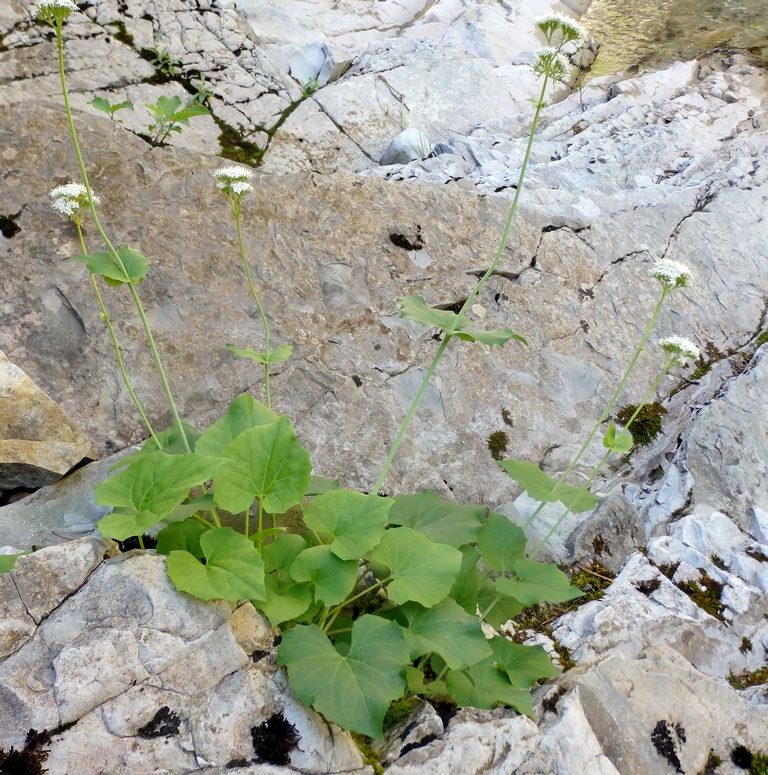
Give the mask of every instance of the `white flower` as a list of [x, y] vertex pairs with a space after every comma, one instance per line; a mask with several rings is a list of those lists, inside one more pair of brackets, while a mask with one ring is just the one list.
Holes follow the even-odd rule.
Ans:
[[[50, 193], [53, 209], [71, 218], [77, 218], [89, 205], [87, 192], [85, 186], [79, 183], [72, 182], [53, 189]], [[100, 199], [91, 192], [94, 204], [100, 204]]]
[[685, 366], [688, 360], [695, 362], [699, 360], [700, 356], [700, 351], [691, 341], [685, 338], [677, 336], [671, 336], [660, 339], [658, 343], [659, 345], [669, 358], [673, 359], [674, 365]]
[[546, 15], [535, 22], [536, 26], [543, 32], [549, 42], [551, 42], [554, 32], [560, 30], [562, 38], [561, 44], [570, 40], [583, 39], [587, 39], [587, 34], [584, 28], [574, 20], [564, 15], [555, 13]]
[[534, 62], [533, 69], [537, 76], [547, 75], [557, 80], [563, 80], [567, 75], [570, 69], [570, 66], [566, 58], [556, 49], [552, 47], [545, 47], [540, 49], [536, 53], [536, 61]]
[[213, 173], [217, 180], [217, 187], [230, 198], [241, 199], [254, 190], [249, 181], [253, 174], [251, 170], [243, 167], [235, 166], [229, 166], [217, 170]]
[[53, 24], [55, 21], [62, 22], [71, 13], [79, 10], [78, 6], [71, 0], [38, 0], [37, 4], [32, 10], [33, 17], [41, 21]]
[[650, 276], [660, 281], [663, 286], [670, 288], [677, 288], [686, 286], [691, 284], [692, 280], [692, 274], [689, 268], [679, 262], [668, 260], [661, 260], [655, 264], [649, 272]]

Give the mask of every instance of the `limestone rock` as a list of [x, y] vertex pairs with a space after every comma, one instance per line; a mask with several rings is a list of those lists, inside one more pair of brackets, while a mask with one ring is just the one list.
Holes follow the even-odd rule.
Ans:
[[0, 489], [27, 487], [36, 488], [56, 481], [85, 457], [95, 456], [88, 440], [55, 402], [50, 398], [17, 366], [9, 361], [4, 353], [0, 352]]
[[395, 137], [385, 151], [381, 158], [381, 165], [398, 164], [405, 164], [415, 159], [423, 159], [430, 155], [432, 148], [426, 135], [415, 127], [410, 127]]

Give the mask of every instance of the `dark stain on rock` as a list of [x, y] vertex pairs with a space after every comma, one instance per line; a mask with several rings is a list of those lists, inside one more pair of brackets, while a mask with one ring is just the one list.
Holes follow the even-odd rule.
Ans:
[[10, 215], [0, 215], [0, 232], [5, 238], [10, 239], [12, 238], [21, 231], [21, 227], [16, 222], [22, 211], [19, 211], [18, 213]]
[[24, 748], [18, 751], [11, 746], [7, 752], [0, 747], [0, 772], [4, 775], [41, 775], [48, 770], [42, 766], [47, 759], [50, 753], [43, 748], [50, 743], [51, 736], [48, 731], [38, 732], [34, 729], [30, 729], [27, 734]]
[[437, 739], [438, 739], [438, 736], [434, 734], [429, 734], [419, 741], [415, 741], [404, 746], [400, 752], [400, 757], [404, 756], [404, 755], [412, 750], [420, 748], [425, 746]]
[[269, 652], [265, 650], [256, 650], [251, 653], [251, 660], [255, 663], [257, 663], [267, 656], [268, 656]]
[[138, 729], [137, 735], [142, 738], [149, 739], [161, 737], [171, 737], [179, 734], [180, 722], [180, 717], [167, 706], [163, 706], [157, 712], [150, 722]]
[[360, 377], [356, 375], [353, 375], [352, 378], [353, 381], [357, 387], [361, 387], [363, 383]]
[[660, 580], [657, 577], [652, 579], [639, 582], [635, 585], [636, 589], [647, 596], [649, 596], [651, 593], [659, 588], [661, 584]]
[[290, 753], [298, 748], [299, 735], [296, 729], [284, 716], [282, 711], [274, 714], [261, 724], [251, 729], [253, 747], [259, 761], [282, 766], [290, 765]]
[[681, 763], [677, 751], [677, 743], [675, 736], [682, 742], [685, 742], [685, 734], [683, 729], [679, 724], [673, 725], [669, 722], [665, 720], [659, 720], [655, 726], [651, 734], [651, 741], [658, 753], [679, 773], [683, 773]]
[[408, 251], [414, 251], [424, 249], [424, 243], [422, 239], [422, 234], [421, 227], [417, 224], [416, 231], [416, 237], [412, 242], [409, 238], [402, 234], [396, 233], [391, 233], [389, 236], [391, 242], [396, 246]]

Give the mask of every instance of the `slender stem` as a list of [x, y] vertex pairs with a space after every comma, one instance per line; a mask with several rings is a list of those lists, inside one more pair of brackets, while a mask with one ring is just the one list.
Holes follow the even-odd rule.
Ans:
[[198, 514], [193, 514], [192, 518], [196, 519], [205, 525], [210, 528], [214, 528], [216, 526], [215, 525]]
[[[671, 357], [667, 361], [652, 385], [643, 397], [633, 413], [624, 426], [625, 430], [629, 430], [630, 427], [648, 401], [655, 392], [664, 376], [675, 363], [675, 358]], [[558, 527], [571, 512], [571, 508], [566, 508], [562, 514], [529, 556], [529, 559], [533, 559], [543, 547]], [[607, 449], [592, 471], [589, 477], [583, 485], [584, 489], [588, 489], [607, 460], [613, 450]]]
[[[107, 327], [115, 352], [118, 364], [123, 380], [137, 410], [157, 448], [161, 450], [161, 445], [153, 429], [133, 388], [125, 367], [117, 337], [109, 314], [107, 310], [94, 273], [90, 275], [92, 284], [101, 312], [101, 316]], [[88, 254], [79, 218], [73, 219], [77, 229], [79, 240], [83, 253]]]
[[137, 535], [139, 546], [141, 550], [145, 550], [144, 542], [143, 540], [143, 536], [141, 535]]
[[[89, 203], [90, 212], [95, 225], [115, 264], [120, 267], [127, 278], [128, 273], [122, 260], [101, 226], [97, 213], [78, 139], [69, 99], [64, 66], [64, 57], [63, 40], [61, 24], [56, 24], [56, 28], [59, 68], [62, 92], [71, 136]], [[133, 281], [129, 280], [124, 284], [128, 285], [131, 294], [141, 319], [160, 378], [175, 421], [181, 434], [183, 442], [187, 451], [191, 451], [183, 426], [164, 371], [151, 329]]]
[[356, 600], [370, 593], [377, 588], [382, 586], [394, 577], [391, 575], [377, 582], [369, 587], [366, 588], [359, 593], [347, 599], [340, 604], [329, 611], [329, 615], [333, 615], [335, 617], [345, 607]]
[[[490, 266], [482, 276], [462, 306], [458, 316], [463, 315], [495, 270], [503, 254], [517, 210], [531, 154], [536, 129], [543, 107], [549, 75], [545, 75], [534, 116], [513, 202], [510, 207], [498, 249]], [[450, 332], [446, 332], [445, 337], [430, 366], [411, 406], [403, 421], [400, 429], [373, 489], [373, 493], [378, 493], [399, 446], [412, 419], [430, 380], [452, 336]]]
[[[259, 506], [258, 511], [258, 529], [257, 546], [260, 553], [263, 545], [263, 537], [262, 533], [263, 525], [263, 510], [262, 499], [259, 497], [258, 502]], [[248, 533], [248, 519], [249, 509], [246, 513], [246, 536]]]
[[[239, 248], [250, 291], [262, 320], [264, 332], [264, 354], [267, 359], [269, 356], [269, 332], [268, 321], [255, 289], [252, 278], [244, 246], [241, 225], [239, 206], [232, 209], [236, 222]], [[269, 378], [269, 363], [264, 363], [265, 383], [266, 406], [271, 409], [271, 402]]]
[[[557, 480], [557, 485], [562, 484], [574, 468], [588, 447], [601, 425], [606, 420], [617, 400], [623, 388], [634, 368], [654, 325], [662, 305], [671, 288], [665, 285], [651, 317], [642, 335], [641, 339], [629, 364], [609, 401], [600, 417], [595, 424], [579, 450], [566, 469]], [[542, 510], [546, 502], [541, 502], [524, 524], [524, 527], [530, 525]]]
[[480, 616], [480, 621], [484, 621], [486, 617], [501, 599], [502, 595], [498, 593], [494, 599], [486, 609]]
[[424, 393], [439, 362], [452, 336], [446, 335], [440, 345], [424, 377], [417, 393], [402, 423], [399, 431], [373, 489], [373, 494], [378, 494], [382, 484], [402, 440], [413, 417]]

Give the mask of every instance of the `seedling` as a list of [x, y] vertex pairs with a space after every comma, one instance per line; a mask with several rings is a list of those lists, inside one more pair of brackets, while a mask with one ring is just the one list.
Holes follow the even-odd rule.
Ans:
[[181, 133], [183, 126], [188, 126], [190, 118], [201, 115], [209, 115], [208, 109], [203, 105], [194, 101], [190, 101], [182, 108], [182, 100], [177, 96], [170, 97], [160, 96], [155, 104], [144, 104], [152, 116], [155, 122], [149, 125], [148, 129], [153, 145], [160, 145], [170, 136], [172, 132]]
[[133, 103], [129, 101], [124, 101], [113, 105], [106, 98], [96, 97], [88, 103], [97, 109], [107, 114], [112, 120], [122, 124], [122, 120], [118, 119], [115, 119], [115, 113], [121, 110], [127, 109], [133, 111], [134, 107]]

